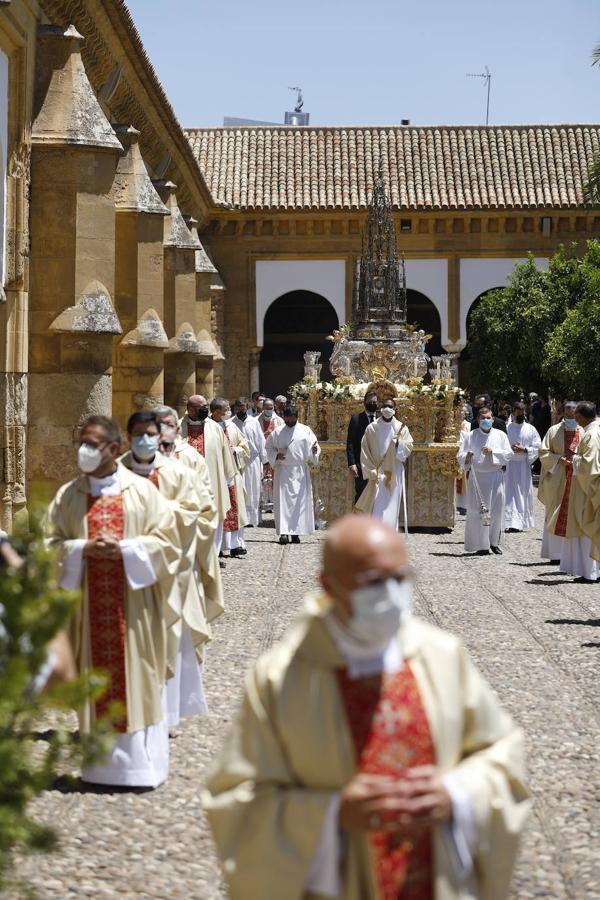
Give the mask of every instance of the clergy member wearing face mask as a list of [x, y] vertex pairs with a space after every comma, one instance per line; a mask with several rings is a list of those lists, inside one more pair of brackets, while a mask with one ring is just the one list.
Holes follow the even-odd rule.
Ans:
[[179, 541], [174, 514], [169, 504], [148, 480], [139, 477], [117, 462], [121, 439], [117, 422], [98, 414], [87, 418], [79, 434], [78, 463], [81, 475], [59, 489], [47, 512], [48, 543], [59, 551], [62, 564], [61, 586], [71, 589], [82, 589], [82, 606], [71, 624], [71, 635], [79, 673], [89, 672], [92, 668], [108, 670], [111, 682], [105, 694], [96, 701], [88, 701], [79, 716], [81, 732], [89, 732], [97, 719], [105, 715], [113, 700], [122, 704], [123, 716], [115, 725], [118, 736], [111, 752], [102, 760], [82, 770], [82, 780], [111, 786], [156, 787], [167, 779], [169, 764], [168, 729], [162, 704], [162, 697], [168, 661], [166, 602], [180, 563]]
[[539, 452], [541, 468], [538, 490], [538, 498], [545, 506], [545, 520], [541, 551], [541, 559], [548, 559], [552, 564], [559, 565], [566, 531], [567, 518], [573, 470], [570, 464], [584, 431], [575, 420], [575, 410], [577, 405], [576, 401], [565, 401], [563, 405], [564, 418], [557, 424], [550, 427], [543, 439]]
[[363, 437], [368, 425], [375, 422], [378, 408], [378, 399], [375, 391], [370, 391], [365, 394], [364, 401], [364, 411], [355, 414], [351, 417], [348, 427], [346, 449], [349, 475], [354, 479], [355, 493], [355, 503], [357, 502], [367, 483], [363, 475], [361, 467], [361, 446]]
[[[572, 457], [562, 463], [567, 470], [571, 470], [571, 481], [560, 561], [560, 571], [575, 576], [575, 582], [596, 584], [600, 581], [600, 518], [598, 513], [600, 493], [600, 422], [597, 418], [597, 409], [595, 404], [589, 401], [580, 401], [575, 408], [574, 417], [583, 432]], [[557, 516], [560, 521], [563, 510]]]
[[209, 417], [210, 408], [207, 399], [201, 395], [193, 395], [188, 399], [186, 415], [180, 420], [181, 436], [192, 448], [204, 458], [207, 464], [217, 511], [218, 524], [215, 536], [215, 546], [218, 554], [221, 550], [223, 540], [224, 522], [231, 505], [229, 486], [233, 484], [235, 473], [232, 455], [228, 448], [223, 429]]
[[222, 556], [229, 555], [233, 558], [244, 557], [247, 553], [244, 540], [244, 531], [248, 522], [244, 484], [244, 472], [250, 456], [250, 450], [246, 438], [233, 422], [229, 403], [225, 398], [217, 397], [212, 400], [210, 405], [211, 419], [222, 429], [227, 447], [231, 456], [234, 473], [233, 481], [228, 485], [230, 496], [230, 508], [224, 521], [223, 540], [221, 550]]
[[507, 423], [507, 436], [514, 454], [513, 458], [508, 462], [506, 473], [505, 520], [504, 527], [507, 532], [520, 532], [534, 527], [534, 500], [533, 483], [531, 467], [537, 459], [541, 440], [536, 428], [525, 421], [525, 403], [517, 402], [512, 406], [511, 421]]
[[361, 445], [361, 471], [367, 482], [367, 486], [355, 506], [356, 511], [364, 512], [382, 520], [394, 528], [399, 529], [400, 512], [405, 484], [405, 464], [412, 450], [413, 440], [408, 428], [395, 417], [395, 402], [389, 398], [382, 405], [380, 418], [367, 426]]
[[122, 464], [135, 473], [148, 479], [168, 502], [175, 514], [180, 547], [182, 554], [176, 580], [168, 597], [170, 616], [168, 623], [168, 678], [166, 690], [167, 719], [169, 726], [176, 726], [183, 717], [206, 714], [207, 710], [202, 681], [204, 650], [212, 635], [210, 624], [223, 610], [220, 578], [215, 560], [211, 567], [207, 558], [214, 550], [214, 535], [217, 523], [216, 510], [211, 492], [205, 483], [199, 481], [190, 468], [179, 462], [172, 455], [169, 459], [158, 450], [162, 436], [160, 423], [155, 411], [146, 410], [131, 414], [127, 426], [127, 436], [131, 449], [121, 457]]
[[[506, 434], [493, 427], [493, 413], [488, 407], [482, 407], [478, 413], [479, 427], [468, 434], [461, 446], [457, 457], [461, 469], [469, 471], [467, 494], [467, 507], [465, 529], [465, 551], [487, 556], [491, 551], [498, 555], [503, 554], [500, 545], [504, 524], [505, 486], [504, 468], [514, 455]], [[482, 503], [487, 510], [485, 522], [482, 518]]]
[[274, 425], [273, 406], [273, 401], [266, 399], [264, 411], [257, 417], [248, 417], [248, 403], [245, 397], [240, 397], [234, 402], [232, 423], [239, 429], [248, 444], [250, 456], [247, 464], [244, 469], [244, 485], [247, 516], [249, 525], [255, 527], [259, 525], [260, 517], [260, 500], [263, 471], [264, 467], [267, 463], [264, 429], [261, 420], [265, 415]]
[[267, 457], [274, 470], [273, 496], [275, 527], [281, 544], [294, 543], [300, 543], [300, 535], [312, 534], [315, 530], [312, 482], [308, 463], [316, 463], [320, 454], [320, 449], [316, 436], [309, 427], [298, 422], [298, 415], [296, 407], [290, 404], [284, 410], [284, 424], [269, 435], [266, 444]]
[[362, 515], [342, 518], [326, 535], [321, 576], [322, 593], [307, 597], [301, 616], [285, 637], [255, 664], [247, 678], [246, 693], [238, 718], [210, 775], [203, 799], [232, 900], [317, 896], [353, 900], [408, 897], [452, 899], [484, 897], [506, 900], [521, 834], [530, 806], [524, 782], [524, 738], [473, 665], [460, 640], [412, 616], [412, 576], [402, 538], [384, 523]]

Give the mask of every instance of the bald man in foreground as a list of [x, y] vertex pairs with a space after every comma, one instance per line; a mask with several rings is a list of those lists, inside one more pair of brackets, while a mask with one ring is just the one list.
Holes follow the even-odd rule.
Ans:
[[236, 723], [209, 778], [203, 800], [233, 900], [288, 900], [335, 897], [345, 900], [500, 900], [507, 897], [519, 839], [530, 806], [524, 782], [523, 737], [474, 667], [459, 639], [411, 616], [412, 575], [402, 538], [380, 521], [360, 515], [341, 519], [329, 532], [325, 542], [319, 594], [307, 597], [301, 616], [282, 641], [260, 658], [247, 678], [246, 691]]

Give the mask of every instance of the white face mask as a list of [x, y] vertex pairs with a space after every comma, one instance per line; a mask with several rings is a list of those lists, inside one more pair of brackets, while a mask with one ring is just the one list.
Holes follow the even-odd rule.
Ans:
[[409, 579], [405, 579], [401, 582], [394, 578], [389, 578], [384, 581], [352, 592], [350, 596], [353, 610], [353, 614], [346, 627], [355, 639], [366, 645], [381, 646], [389, 642], [412, 612], [413, 582]]
[[227, 421], [228, 420], [232, 418], [232, 414], [231, 409], [228, 409], [224, 414], [223, 418]]
[[78, 449], [78, 466], [81, 472], [85, 474], [90, 474], [97, 470], [102, 463], [103, 457], [103, 451], [83, 442]]
[[392, 408], [388, 407], [383, 407], [381, 410], [381, 414], [383, 418], [387, 421], [389, 421], [393, 418], [394, 414], [394, 410]]
[[159, 443], [159, 439], [158, 435], [143, 434], [132, 438], [131, 443], [133, 452], [138, 459], [145, 461], [152, 459], [155, 455], [158, 449]]

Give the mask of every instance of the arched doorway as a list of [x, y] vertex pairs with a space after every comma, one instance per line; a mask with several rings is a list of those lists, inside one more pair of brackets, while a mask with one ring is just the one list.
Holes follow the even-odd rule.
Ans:
[[308, 350], [321, 350], [322, 373], [322, 380], [330, 380], [329, 361], [333, 345], [325, 339], [335, 329], [339, 327], [338, 317], [331, 303], [324, 297], [311, 291], [295, 290], [280, 296], [269, 307], [264, 318], [264, 343], [260, 360], [260, 389], [271, 396], [285, 392], [288, 387], [302, 378], [304, 373], [304, 353]]
[[477, 372], [474, 372], [471, 365], [471, 359], [469, 349], [469, 341], [471, 336], [472, 326], [472, 317], [474, 312], [481, 301], [487, 294], [500, 289], [498, 286], [484, 291], [475, 298], [469, 309], [467, 314], [465, 331], [467, 343], [461, 352], [458, 363], [459, 367], [459, 385], [468, 387], [471, 393], [480, 390], [487, 391], [487, 386], [479, 384], [477, 380]]
[[426, 347], [428, 355], [439, 355], [444, 352], [441, 343], [441, 322], [439, 313], [434, 303], [425, 295], [415, 290], [407, 289], [407, 324], [416, 326], [432, 336]]

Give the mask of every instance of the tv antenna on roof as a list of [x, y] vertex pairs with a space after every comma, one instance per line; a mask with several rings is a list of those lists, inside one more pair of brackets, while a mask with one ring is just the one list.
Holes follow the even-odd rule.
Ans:
[[296, 105], [293, 112], [299, 113], [301, 112], [304, 104], [302, 92], [302, 88], [298, 86], [288, 87], [288, 89], [292, 91], [297, 92], [297, 98]]
[[491, 83], [491, 79], [492, 75], [487, 65], [486, 64], [484, 73], [467, 73], [467, 77], [480, 78], [484, 79], [487, 87], [487, 94], [486, 117], [486, 126], [489, 122], [490, 94]]

